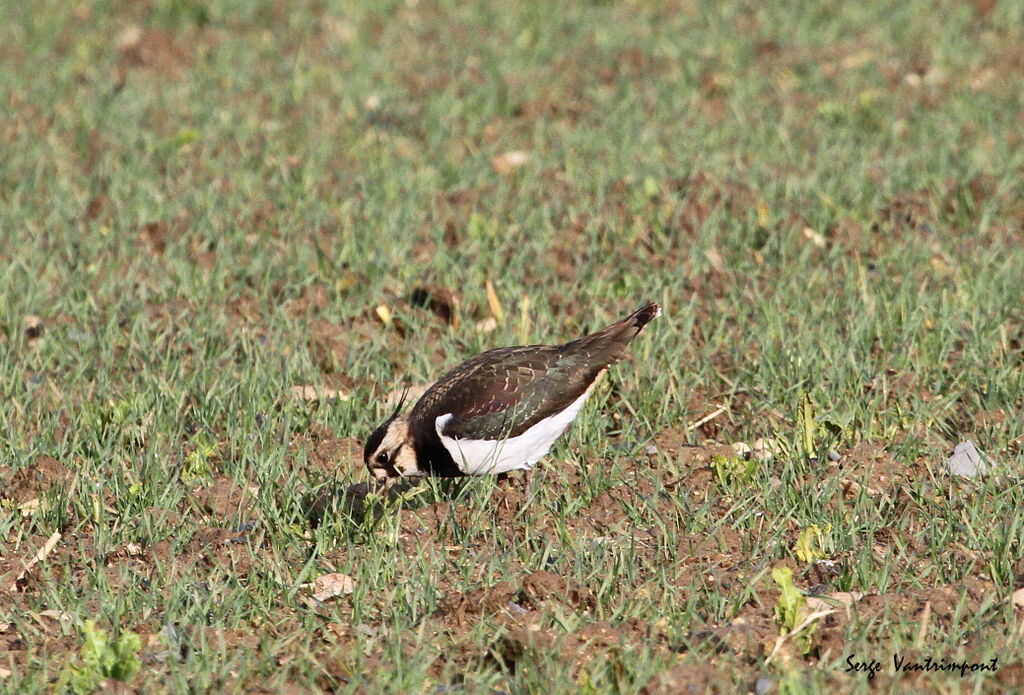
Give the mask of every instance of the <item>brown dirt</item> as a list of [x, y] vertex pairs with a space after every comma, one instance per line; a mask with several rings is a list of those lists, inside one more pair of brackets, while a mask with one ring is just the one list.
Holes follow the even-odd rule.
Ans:
[[[773, 610], [779, 595], [763, 564], [751, 560], [753, 550], [774, 542], [791, 549], [798, 528], [737, 530], [728, 523], [679, 535], [673, 548], [663, 550], [660, 530], [634, 523], [634, 515], [655, 514], [662, 519], [680, 519], [693, 501], [710, 501], [724, 516], [730, 505], [710, 466], [713, 456], [736, 456], [729, 444], [692, 444], [702, 435], [679, 428], [659, 432], [653, 440], [657, 453], [624, 462], [611, 489], [590, 490], [593, 467], [612, 465], [609, 461], [591, 460], [576, 468], [551, 459], [534, 476], [547, 499], [584, 500], [583, 506], [562, 520], [576, 538], [599, 545], [627, 538], [635, 544], [636, 584], [619, 588], [623, 595], [647, 591], [645, 572], [669, 560], [670, 585], [684, 595], [696, 586], [743, 599], [734, 616], [692, 624], [685, 635], [673, 635], [665, 625], [634, 619], [606, 620], [597, 615], [595, 589], [552, 571], [539, 571], [512, 562], [510, 575], [502, 579], [480, 577], [471, 589], [450, 575], [437, 577], [438, 606], [421, 627], [436, 652], [433, 671], [437, 677], [470, 668], [503, 668], [513, 672], [526, 655], [540, 651], [556, 654], [578, 674], [606, 667], [639, 646], [679, 660], [678, 665], [648, 680], [642, 692], [728, 692], [750, 686], [779, 635]], [[242, 579], [255, 570], [266, 572], [259, 527], [246, 519], [256, 514], [254, 490], [221, 475], [192, 489], [177, 514], [153, 514], [151, 520], [171, 528], [182, 545], [174, 551], [169, 539], [117, 548], [102, 557], [102, 570], [110, 586], [152, 575], [156, 566], [168, 567], [172, 577], [192, 576], [194, 568]], [[977, 612], [993, 588], [991, 580], [972, 577], [959, 584], [870, 594], [821, 620], [806, 656], [785, 645], [777, 658], [815, 663], [836, 659], [845, 651], [844, 632], [851, 622], [868, 626], [905, 618], [920, 620], [927, 611], [932, 629], [949, 629], [958, 611]], [[449, 553], [456, 562], [473, 539], [455, 540], [452, 529], [478, 525], [485, 536], [499, 530], [509, 538], [522, 538], [527, 519], [533, 535], [551, 532], [554, 521], [537, 499], [527, 506], [521, 480], [490, 489], [489, 519], [481, 525], [467, 505], [423, 495], [412, 498], [402, 515], [398, 544], [409, 552]], [[823, 462], [829, 480], [841, 481], [828, 505], [852, 505], [862, 494], [876, 502], [881, 513], [899, 515], [929, 500], [909, 499], [905, 489], [930, 478], [923, 464], [896, 460], [878, 443], [864, 442], [839, 449], [839, 462]], [[331, 481], [361, 467], [361, 443], [355, 438], [338, 438], [324, 428], [312, 427], [292, 439], [292, 458], [314, 480]], [[68, 480], [68, 468], [50, 457], [38, 456], [34, 467], [3, 476], [4, 499], [19, 503], [47, 496]], [[61, 637], [56, 630], [31, 644], [7, 624], [0, 633], [0, 662], [17, 665], [74, 647], [75, 637]], [[323, 654], [326, 683], [347, 673], [344, 658], [329, 656], [355, 640], [356, 630], [384, 630], [382, 625], [355, 626], [332, 622], [316, 635], [309, 647]], [[770, 563], [792, 567], [798, 586], [832, 592], [838, 571], [819, 563], [801, 564], [783, 549], [784, 557]], [[872, 541], [876, 560], [912, 572], [912, 562], [889, 555], [896, 542], [914, 550], [913, 527], [893, 525], [903, 530], [877, 533]], [[18, 606], [49, 582], [79, 579], [54, 576], [62, 570], [37, 567], [18, 583], [16, 591], [0, 590], [0, 601]], [[47, 541], [42, 534], [28, 537], [12, 552], [0, 553], [0, 580], [9, 588], [26, 560]], [[366, 485], [324, 485], [319, 503], [359, 509]], [[53, 549], [46, 567], [59, 568], [89, 537], [66, 537]], [[1024, 669], [1018, 664], [1007, 664], [998, 677], [1005, 688], [1020, 682]], [[246, 629], [208, 635], [246, 649]], [[717, 662], [751, 664], [741, 683]], [[968, 548], [953, 548], [954, 562], [974, 561]], [[494, 637], [481, 649], [479, 626], [487, 625]], [[392, 494], [408, 493], [412, 485], [395, 485]], [[936, 504], [952, 493], [935, 490]], [[334, 608], [343, 616], [350, 610], [337, 603]]]
[[71, 475], [66, 466], [50, 456], [44, 455], [38, 455], [31, 465], [20, 469], [10, 474], [0, 474], [0, 500], [9, 499], [19, 505], [40, 497], [53, 488], [58, 487], [68, 481]]

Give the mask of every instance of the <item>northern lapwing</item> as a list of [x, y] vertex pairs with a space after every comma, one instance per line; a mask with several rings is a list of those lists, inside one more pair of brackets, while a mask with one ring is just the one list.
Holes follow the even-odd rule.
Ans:
[[417, 476], [453, 477], [470, 475], [503, 474], [515, 470], [530, 471], [576, 418], [602, 373], [625, 356], [627, 346], [645, 325], [662, 313], [658, 305], [652, 302], [622, 320], [592, 334], [557, 346], [536, 345], [493, 349], [469, 359], [443, 375], [420, 398], [408, 415], [400, 415], [403, 403], [368, 437], [364, 450], [364, 461], [374, 479]]

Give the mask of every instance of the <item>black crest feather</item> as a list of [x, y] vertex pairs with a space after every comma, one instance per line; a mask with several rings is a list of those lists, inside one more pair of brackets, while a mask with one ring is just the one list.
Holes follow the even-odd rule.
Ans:
[[379, 447], [387, 431], [389, 426], [399, 415], [407, 399], [408, 393], [408, 388], [404, 389], [395, 409], [387, 419], [376, 429], [371, 433], [366, 442], [364, 449], [364, 462], [368, 462], [370, 458]]

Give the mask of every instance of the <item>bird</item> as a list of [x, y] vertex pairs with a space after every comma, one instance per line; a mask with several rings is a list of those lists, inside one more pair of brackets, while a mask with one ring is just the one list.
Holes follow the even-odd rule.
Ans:
[[364, 462], [374, 480], [381, 485], [391, 478], [480, 476], [489, 474], [503, 476], [518, 469], [528, 474], [575, 419], [601, 376], [626, 355], [626, 347], [644, 326], [662, 313], [658, 303], [648, 303], [627, 317], [593, 333], [559, 345], [534, 345], [498, 348], [486, 351], [452, 368], [423, 393], [406, 416], [401, 414], [406, 399], [403, 395], [392, 414], [367, 437], [363, 454]]

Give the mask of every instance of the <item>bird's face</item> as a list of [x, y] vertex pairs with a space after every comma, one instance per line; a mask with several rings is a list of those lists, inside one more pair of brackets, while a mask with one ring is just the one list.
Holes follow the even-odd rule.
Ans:
[[425, 475], [417, 465], [416, 453], [409, 432], [408, 418], [396, 413], [378, 427], [369, 437], [364, 448], [364, 462], [373, 478], [379, 481], [387, 478], [417, 476]]

